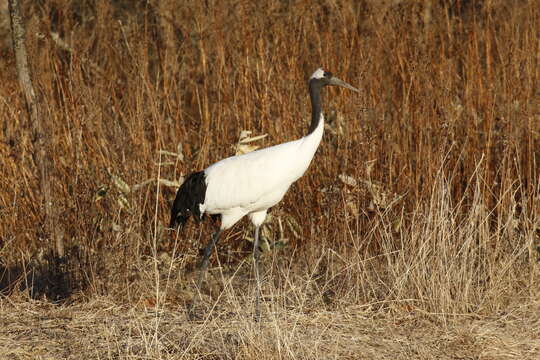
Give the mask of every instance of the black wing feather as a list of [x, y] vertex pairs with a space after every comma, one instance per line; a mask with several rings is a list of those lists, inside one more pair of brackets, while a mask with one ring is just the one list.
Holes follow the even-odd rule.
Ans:
[[174, 228], [178, 222], [182, 227], [192, 214], [198, 222], [202, 216], [199, 205], [204, 203], [207, 185], [206, 187], [205, 174], [203, 170], [199, 172], [193, 173], [188, 176], [178, 190], [171, 211], [170, 227]]

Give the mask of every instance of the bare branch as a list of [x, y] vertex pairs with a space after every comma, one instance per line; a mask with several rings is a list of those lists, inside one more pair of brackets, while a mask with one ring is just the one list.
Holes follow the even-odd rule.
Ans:
[[25, 43], [25, 28], [21, 13], [19, 0], [9, 0], [8, 2], [10, 15], [13, 45], [19, 82], [24, 94], [30, 121], [32, 125], [33, 137], [35, 140], [35, 151], [34, 156], [35, 162], [39, 169], [39, 181], [43, 195], [46, 230], [47, 235], [55, 239], [56, 250], [59, 257], [63, 257], [65, 253], [63, 239], [56, 225], [57, 221], [55, 214], [55, 209], [53, 205], [50, 182], [50, 176], [51, 162], [50, 158], [47, 154], [48, 143], [43, 121], [43, 113], [41, 112], [39, 99], [36, 95], [32, 82], [30, 69], [28, 63], [28, 55]]

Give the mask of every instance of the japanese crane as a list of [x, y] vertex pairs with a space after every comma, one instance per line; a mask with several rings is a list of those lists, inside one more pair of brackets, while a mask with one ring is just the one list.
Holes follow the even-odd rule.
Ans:
[[[260, 294], [259, 263], [260, 254], [259, 245], [259, 230], [265, 219], [269, 208], [279, 203], [291, 185], [305, 173], [322, 139], [324, 127], [324, 118], [321, 107], [321, 89], [329, 85], [341, 86], [359, 93], [359, 90], [335, 77], [331, 73], [318, 68], [309, 79], [309, 92], [312, 109], [311, 121], [307, 135], [299, 139], [240, 155], [229, 157], [214, 163], [204, 170], [190, 174], [179, 188], [171, 210], [170, 227], [175, 228], [177, 224], [184, 225], [191, 215], [198, 221], [206, 214], [222, 216], [220, 228], [214, 233], [204, 250], [199, 269], [197, 288], [199, 289], [208, 267], [210, 255], [222, 232], [230, 228], [243, 217], [247, 215], [255, 227], [253, 250], [254, 270], [257, 283], [257, 292], [255, 308], [255, 319], [259, 320], [260, 314], [259, 304]], [[194, 298], [187, 315], [191, 316], [195, 302]]]

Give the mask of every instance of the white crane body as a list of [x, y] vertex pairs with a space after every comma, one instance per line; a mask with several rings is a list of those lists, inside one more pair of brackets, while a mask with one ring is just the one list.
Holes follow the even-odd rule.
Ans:
[[205, 202], [200, 205], [200, 213], [221, 214], [222, 219], [221, 226], [222, 231], [229, 228], [244, 216], [252, 213], [264, 211], [280, 202], [291, 185], [306, 172], [323, 136], [324, 121], [321, 113], [321, 119], [318, 126], [314, 132], [300, 139], [251, 152], [246, 154], [226, 158], [212, 165], [205, 170], [206, 191]]

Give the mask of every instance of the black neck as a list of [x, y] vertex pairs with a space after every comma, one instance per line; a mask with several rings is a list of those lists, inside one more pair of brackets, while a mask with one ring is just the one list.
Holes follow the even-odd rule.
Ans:
[[312, 134], [318, 126], [320, 122], [322, 109], [321, 108], [321, 90], [323, 86], [321, 82], [313, 78], [309, 83], [309, 90], [312, 108], [312, 117], [310, 126], [308, 131], [308, 135]]

